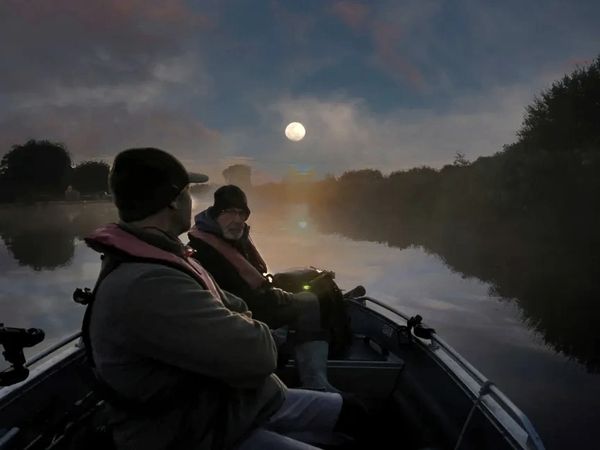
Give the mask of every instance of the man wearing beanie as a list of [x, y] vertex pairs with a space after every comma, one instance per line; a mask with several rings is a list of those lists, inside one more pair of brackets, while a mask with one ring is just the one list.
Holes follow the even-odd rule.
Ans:
[[103, 254], [102, 268], [84, 317], [82, 335], [95, 370], [100, 391], [108, 403], [114, 440], [119, 450], [228, 449], [252, 450], [261, 448], [308, 449], [313, 447], [285, 436], [287, 432], [333, 431], [348, 422], [339, 394], [288, 389], [273, 373], [276, 366], [277, 352], [269, 327], [253, 318], [244, 301], [220, 289], [209, 274], [190, 255], [191, 250], [185, 247], [177, 237], [191, 226], [191, 199], [188, 183], [207, 181], [207, 176], [188, 173], [179, 161], [167, 152], [152, 147], [124, 150], [116, 156], [110, 174], [110, 186], [121, 221], [98, 229], [85, 240], [91, 248]]
[[196, 250], [194, 256], [211, 274], [222, 288], [244, 299], [253, 313], [253, 317], [268, 324], [273, 330], [287, 325], [295, 330], [294, 354], [302, 388], [324, 391], [339, 392], [329, 382], [327, 376], [327, 363], [329, 348], [327, 331], [322, 328], [319, 300], [309, 292], [293, 294], [272, 286], [266, 276], [268, 272], [267, 266], [249, 236], [250, 227], [245, 223], [250, 214], [245, 193], [236, 185], [226, 185], [214, 192], [214, 205], [195, 216], [195, 225], [189, 233], [189, 245]]

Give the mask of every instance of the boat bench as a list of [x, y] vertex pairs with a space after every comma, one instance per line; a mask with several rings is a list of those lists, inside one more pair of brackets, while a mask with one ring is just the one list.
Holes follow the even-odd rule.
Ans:
[[[361, 335], [354, 335], [352, 344], [342, 359], [330, 359], [328, 363], [328, 378], [332, 384], [341, 391], [359, 393], [375, 397], [387, 397], [394, 391], [400, 373], [404, 367], [404, 362], [393, 354], [382, 350], [373, 342]], [[278, 370], [278, 374], [289, 387], [297, 387], [299, 383], [294, 359], [289, 359], [285, 365]]]

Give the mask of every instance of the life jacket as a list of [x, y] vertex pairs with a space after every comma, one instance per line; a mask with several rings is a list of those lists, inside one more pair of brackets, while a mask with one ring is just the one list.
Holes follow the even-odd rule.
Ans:
[[110, 224], [98, 229], [85, 239], [86, 243], [94, 250], [104, 253], [116, 253], [134, 260], [161, 264], [173, 267], [183, 271], [191, 276], [218, 299], [222, 301], [221, 292], [209, 273], [195, 260], [191, 256], [194, 251], [190, 251], [184, 256], [180, 256], [152, 245], [124, 230], [116, 224]]
[[[189, 395], [189, 389], [198, 385], [201, 376], [197, 374], [190, 374], [187, 381], [181, 384], [180, 389], [162, 398], [142, 402], [125, 397], [116, 391], [98, 375], [94, 361], [89, 329], [96, 294], [103, 280], [122, 263], [137, 262], [159, 264], [175, 268], [184, 272], [189, 275], [201, 285], [203, 289], [209, 290], [217, 299], [223, 301], [222, 293], [208, 272], [188, 254], [180, 256], [150, 244], [114, 224], [109, 224], [98, 229], [84, 239], [88, 246], [97, 251], [102, 253], [102, 268], [95, 285], [92, 291], [77, 289], [73, 296], [76, 302], [87, 305], [82, 324], [82, 339], [84, 343], [88, 362], [92, 367], [95, 377], [94, 383], [101, 396], [109, 403], [121, 409], [144, 415], [151, 415], [159, 413], [170, 407], [179, 406], [178, 402], [184, 401]], [[207, 382], [214, 384], [218, 390], [219, 383], [205, 376]]]
[[[194, 226], [187, 235], [200, 240], [209, 245], [222, 255], [235, 269], [246, 283], [253, 289], [257, 289], [264, 285], [267, 281], [266, 274], [261, 274], [258, 269], [251, 264], [233, 245], [213, 234], [201, 230]], [[266, 269], [267, 266], [260, 254], [248, 236], [249, 251], [252, 251], [259, 262]]]

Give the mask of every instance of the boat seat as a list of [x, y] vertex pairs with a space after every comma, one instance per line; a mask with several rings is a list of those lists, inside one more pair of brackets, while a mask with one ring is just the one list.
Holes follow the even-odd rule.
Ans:
[[[398, 377], [404, 366], [404, 362], [395, 355], [384, 350], [362, 335], [354, 335], [352, 343], [348, 351], [340, 358], [328, 360], [328, 377], [332, 384], [343, 391], [350, 392], [357, 392], [378, 397], [385, 397], [391, 395], [395, 387]], [[278, 374], [288, 386], [293, 387], [299, 386], [294, 358], [290, 358], [278, 370]]]

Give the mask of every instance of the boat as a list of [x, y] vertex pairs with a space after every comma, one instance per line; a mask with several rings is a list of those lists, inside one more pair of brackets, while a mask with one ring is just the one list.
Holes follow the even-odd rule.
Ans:
[[[349, 350], [342, 357], [328, 360], [329, 381], [343, 391], [353, 393], [377, 408], [377, 442], [388, 442], [390, 448], [417, 449], [544, 449], [543, 442], [529, 419], [506, 395], [431, 329], [424, 324], [420, 316], [410, 317], [395, 308], [367, 295], [361, 289], [346, 297], [347, 311], [351, 320], [352, 340]], [[85, 353], [79, 333], [74, 333], [26, 362], [0, 373], [0, 380], [26, 378], [0, 389], [0, 450], [28, 449], [35, 450], [109, 449], [108, 432], [104, 424], [104, 400], [93, 388], [91, 371], [85, 360]], [[292, 358], [278, 368], [278, 375], [290, 386], [297, 386], [296, 369]], [[342, 443], [327, 448], [347, 448]], [[0, 329], [0, 343], [6, 343]]]

